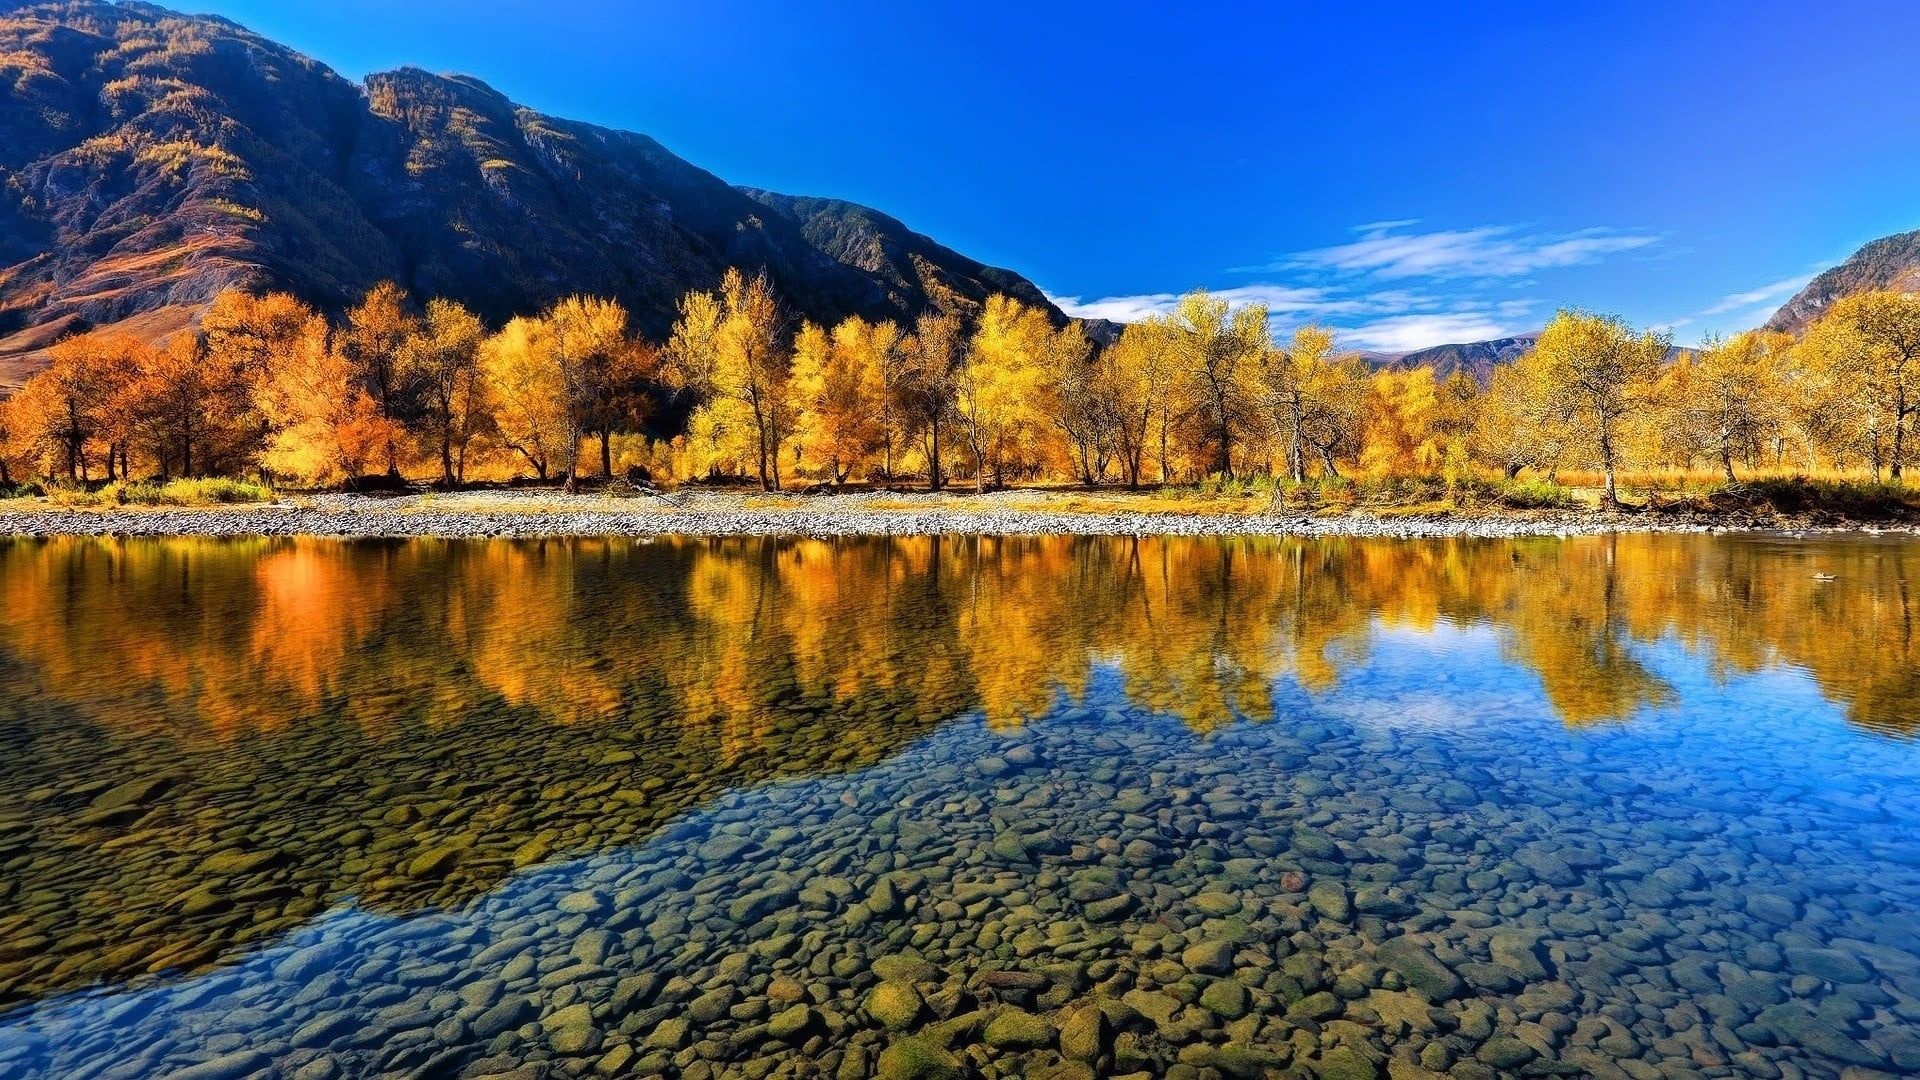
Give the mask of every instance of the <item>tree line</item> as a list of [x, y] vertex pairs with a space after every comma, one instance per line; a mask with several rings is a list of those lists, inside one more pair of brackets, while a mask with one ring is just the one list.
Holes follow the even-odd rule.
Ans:
[[52, 346], [49, 365], [0, 406], [0, 485], [252, 474], [313, 485], [432, 476], [445, 485], [518, 475], [567, 484], [633, 470], [680, 480], [748, 478], [773, 491], [801, 483], [996, 487], [1021, 482], [1146, 485], [1264, 476], [1297, 483], [1346, 477], [1599, 474], [1604, 501], [1617, 504], [1622, 469], [1710, 467], [1734, 482], [1740, 469], [1850, 470], [1901, 479], [1920, 397], [1920, 298], [1883, 290], [1841, 299], [1800, 337], [1758, 330], [1676, 351], [1669, 336], [1579, 309], [1558, 312], [1529, 351], [1479, 380], [1427, 366], [1380, 366], [1338, 348], [1333, 330], [1307, 324], [1277, 340], [1268, 312], [1196, 291], [1103, 344], [1045, 309], [996, 295], [968, 315], [930, 311], [909, 325], [851, 317], [832, 327], [792, 319], [764, 276], [729, 270], [715, 290], [688, 293], [666, 342], [646, 341], [615, 300], [576, 295], [490, 332], [476, 314], [445, 298], [418, 305], [396, 284], [381, 283], [336, 321], [288, 294], [221, 293], [198, 326], [154, 345], [115, 331], [79, 333]]

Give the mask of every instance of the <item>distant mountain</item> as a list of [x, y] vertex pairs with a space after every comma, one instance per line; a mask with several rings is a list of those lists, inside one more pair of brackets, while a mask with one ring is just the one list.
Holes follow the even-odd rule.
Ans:
[[45, 345], [72, 330], [111, 325], [154, 337], [189, 324], [222, 288], [285, 289], [336, 311], [380, 279], [396, 279], [420, 298], [451, 296], [496, 322], [577, 291], [613, 296], [628, 304], [641, 331], [664, 336], [685, 291], [714, 285], [727, 266], [766, 270], [795, 314], [829, 323], [850, 314], [908, 319], [929, 308], [968, 312], [992, 292], [1005, 292], [1065, 318], [1025, 277], [966, 258], [876, 211], [850, 203], [736, 189], [642, 135], [550, 117], [516, 105], [477, 79], [404, 68], [352, 84], [321, 64], [221, 18], [177, 14], [149, 4], [98, 0], [0, 0], [0, 384], [31, 370]]
[[1379, 365], [1399, 370], [1422, 366], [1432, 367], [1443, 378], [1464, 371], [1483, 384], [1489, 379], [1495, 367], [1518, 357], [1533, 347], [1539, 336], [1537, 332], [1476, 342], [1441, 345], [1383, 358]]
[[1766, 329], [1797, 333], [1819, 317], [1834, 301], [1855, 293], [1877, 289], [1920, 290], [1920, 230], [1881, 238], [1867, 243], [1841, 263], [1821, 273], [1777, 310], [1765, 325]]

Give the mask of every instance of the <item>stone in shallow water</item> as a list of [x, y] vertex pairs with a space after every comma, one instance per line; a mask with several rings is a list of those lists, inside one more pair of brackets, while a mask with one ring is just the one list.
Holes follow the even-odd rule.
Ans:
[[1181, 964], [1189, 970], [1200, 974], [1223, 975], [1232, 972], [1234, 947], [1232, 942], [1213, 940], [1198, 943], [1188, 947], [1181, 953]]
[[1243, 984], [1230, 979], [1221, 979], [1209, 984], [1200, 994], [1199, 1003], [1204, 1008], [1225, 1020], [1237, 1020], [1248, 1013], [1250, 1002], [1249, 992]]
[[253, 1050], [241, 1050], [168, 1073], [164, 1080], [237, 1080], [262, 1074], [270, 1069], [271, 1061], [265, 1055]]
[[1323, 880], [1316, 881], [1309, 887], [1307, 895], [1309, 905], [1321, 916], [1331, 920], [1343, 922], [1351, 917], [1351, 907], [1346, 889], [1338, 880]]
[[1314, 1070], [1322, 1080], [1377, 1080], [1380, 1074], [1377, 1065], [1351, 1048], [1342, 1047], [1324, 1052], [1314, 1066]]
[[1755, 1022], [1786, 1045], [1794, 1046], [1849, 1064], [1871, 1067], [1882, 1065], [1882, 1059], [1878, 1054], [1814, 1012], [1798, 1005], [1784, 1004], [1769, 1007], [1761, 1012]]
[[1786, 962], [1792, 969], [1838, 984], [1864, 983], [1871, 979], [1871, 971], [1855, 957], [1838, 950], [1830, 949], [1789, 947], [1785, 951]]
[[909, 983], [885, 980], [873, 988], [866, 999], [865, 1008], [869, 1015], [885, 1029], [898, 1031], [910, 1027], [920, 1015], [923, 1005], [920, 995]]
[[1052, 1044], [1054, 1034], [1052, 1024], [1045, 1018], [1016, 1008], [1005, 1008], [994, 1014], [985, 1027], [983, 1038], [987, 1045], [999, 1049], [1032, 1049]]
[[935, 970], [932, 964], [922, 957], [904, 954], [895, 954], [874, 959], [871, 966], [872, 971], [884, 981], [917, 982], [929, 981], [935, 977]]
[[665, 1050], [677, 1050], [687, 1043], [691, 1030], [691, 1020], [684, 1016], [670, 1016], [660, 1021], [644, 1041], [644, 1045]]
[[122, 808], [143, 806], [164, 794], [174, 785], [173, 776], [156, 776], [131, 780], [110, 788], [94, 798], [88, 809], [97, 812]]
[[1537, 1052], [1525, 1042], [1511, 1037], [1498, 1036], [1488, 1040], [1475, 1052], [1479, 1060], [1496, 1069], [1505, 1070], [1515, 1069], [1530, 1062], [1537, 1056]]
[[597, 1049], [601, 1040], [601, 1034], [594, 1025], [590, 1007], [584, 1003], [578, 1003], [556, 1012], [542, 1021], [548, 1043], [556, 1052], [564, 1054], [579, 1054]]
[[812, 1027], [816, 1019], [816, 1015], [812, 1009], [803, 1004], [796, 1004], [775, 1015], [768, 1023], [767, 1032], [773, 1038], [789, 1041], [803, 1034]]
[[530, 999], [523, 997], [511, 997], [482, 1012], [472, 1023], [473, 1031], [481, 1040], [489, 1040], [504, 1032], [517, 1028], [533, 1019], [537, 1012], [535, 1005]]
[[1525, 981], [1545, 980], [1549, 975], [1539, 956], [1539, 941], [1533, 934], [1504, 932], [1494, 934], [1490, 943], [1490, 950], [1494, 963]]
[[1195, 908], [1205, 914], [1216, 917], [1229, 915], [1239, 912], [1243, 906], [1239, 898], [1230, 894], [1214, 891], [1198, 893], [1191, 902]]
[[1437, 1002], [1448, 1000], [1460, 994], [1463, 988], [1462, 980], [1423, 945], [1409, 937], [1392, 938], [1378, 947], [1377, 956], [1381, 963], [1400, 974], [1407, 984], [1427, 995], [1430, 1000]]
[[959, 1059], [930, 1039], [914, 1036], [899, 1039], [880, 1053], [874, 1075], [881, 1080], [958, 1080], [962, 1073]]
[[1079, 1008], [1068, 1016], [1059, 1031], [1059, 1049], [1066, 1058], [1088, 1062], [1097, 1061], [1105, 1051], [1110, 1034], [1110, 1025], [1106, 1015], [1098, 1006], [1088, 1005]]

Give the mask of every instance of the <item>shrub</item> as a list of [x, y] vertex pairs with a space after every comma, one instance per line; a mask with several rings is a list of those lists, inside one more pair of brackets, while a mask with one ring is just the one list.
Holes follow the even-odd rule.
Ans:
[[272, 489], [256, 483], [226, 478], [205, 478], [168, 481], [145, 481], [115, 482], [95, 489], [59, 483], [46, 492], [54, 504], [70, 507], [105, 507], [123, 505], [154, 506], [195, 506], [254, 503], [275, 501], [278, 497]]
[[1920, 518], [1920, 491], [1898, 484], [1859, 480], [1833, 480], [1796, 476], [1760, 478], [1716, 486], [1699, 500], [1697, 508], [1724, 511], [1730, 510], [1769, 511], [1783, 515], [1852, 521], [1905, 521]]

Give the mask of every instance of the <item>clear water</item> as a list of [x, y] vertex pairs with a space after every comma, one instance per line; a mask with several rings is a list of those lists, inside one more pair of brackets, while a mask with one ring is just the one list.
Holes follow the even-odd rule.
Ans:
[[0, 1076], [681, 1076], [1327, 1076], [1870, 1076], [1920, 1073], [1920, 722], [1910, 592], [1920, 547], [1909, 541], [1627, 537], [1535, 541], [963, 540], [434, 542], [0, 540]]

